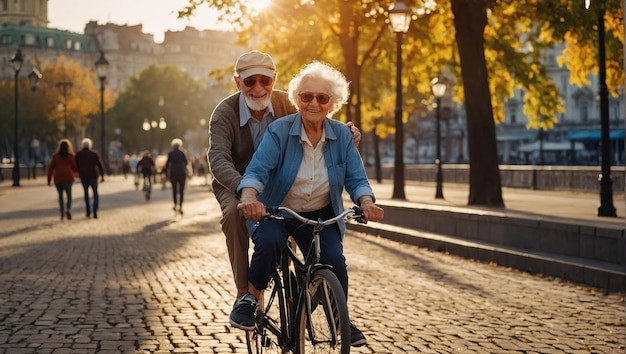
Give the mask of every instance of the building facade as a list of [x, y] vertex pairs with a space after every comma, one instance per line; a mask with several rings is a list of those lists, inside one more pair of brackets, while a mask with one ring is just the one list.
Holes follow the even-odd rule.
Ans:
[[[205, 30], [201, 31], [188, 26], [182, 31], [175, 32], [167, 31], [163, 43], [156, 43], [152, 34], [144, 33], [141, 25], [128, 26], [109, 23], [102, 24], [92, 21], [86, 24], [82, 34], [47, 27], [47, 0], [0, 0], [0, 80], [10, 79], [14, 74], [8, 63], [19, 47], [23, 51], [24, 61], [23, 70], [28, 71], [39, 64], [43, 58], [54, 61], [58, 56], [62, 55], [86, 68], [93, 68], [100, 55], [100, 51], [104, 52], [109, 64], [109, 74], [107, 78], [107, 88], [117, 92], [124, 88], [129, 78], [136, 75], [150, 65], [174, 65], [208, 86], [213, 86], [217, 83], [209, 77], [209, 73], [214, 70], [219, 70], [233, 65], [239, 55], [245, 51], [243, 47], [236, 45], [236, 34], [232, 32]], [[223, 97], [229, 91], [216, 87], [215, 97]]]
[[[13, 57], [17, 48], [21, 48], [25, 61], [22, 71], [28, 72], [46, 59], [53, 61], [61, 55], [92, 69], [102, 50], [110, 64], [106, 88], [118, 92], [124, 88], [129, 79], [151, 64], [174, 65], [211, 88], [212, 99], [216, 101], [228, 94], [232, 85], [221, 85], [209, 76], [210, 72], [231, 67], [237, 58], [246, 49], [236, 45], [236, 33], [209, 30], [201, 31], [189, 26], [182, 31], [166, 31], [163, 43], [156, 43], [152, 35], [143, 32], [142, 25], [99, 24], [94, 21], [87, 23], [82, 34], [47, 27], [47, 0], [0, 0], [0, 80], [12, 79], [14, 74], [8, 62]], [[544, 52], [544, 62], [552, 79], [557, 84], [567, 110], [558, 116], [558, 123], [548, 131], [531, 130], [526, 127], [527, 119], [523, 113], [523, 99], [525, 92], [518, 90], [505, 104], [505, 120], [496, 126], [499, 159], [501, 164], [515, 164], [598, 165], [600, 157], [600, 113], [597, 84], [597, 76], [590, 74], [591, 86], [578, 87], [570, 84], [570, 74], [567, 68], [558, 66], [556, 59], [563, 49], [561, 45]], [[466, 122], [463, 106], [453, 102], [448, 94], [442, 101], [441, 132], [441, 155], [443, 163], [467, 163], [467, 135], [465, 131]], [[433, 163], [436, 154], [435, 113], [434, 109], [424, 117], [416, 117], [406, 131], [405, 163]], [[613, 165], [624, 165], [624, 92], [618, 97], [609, 97], [612, 161]], [[393, 144], [388, 141], [381, 144], [383, 161], [393, 161]], [[374, 154], [366, 150], [368, 163]]]

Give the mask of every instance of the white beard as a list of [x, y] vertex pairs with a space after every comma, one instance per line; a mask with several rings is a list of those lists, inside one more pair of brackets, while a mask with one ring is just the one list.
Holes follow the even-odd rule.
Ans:
[[253, 99], [246, 95], [244, 95], [244, 98], [248, 107], [252, 110], [257, 111], [262, 111], [266, 109], [269, 105], [271, 101], [271, 96], [267, 96], [261, 100], [256, 99], [258, 100]]

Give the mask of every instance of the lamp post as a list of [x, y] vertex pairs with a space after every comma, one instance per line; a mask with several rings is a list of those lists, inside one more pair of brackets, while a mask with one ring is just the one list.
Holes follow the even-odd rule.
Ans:
[[[160, 117], [159, 121], [153, 120], [155, 121], [150, 121], [145, 117], [142, 125], [142, 129], [147, 132], [151, 132], [150, 138], [150, 142], [151, 148], [154, 148], [154, 132], [157, 128], [162, 131], [167, 128], [167, 123], [164, 117]], [[160, 154], [160, 146], [157, 149], [157, 153]], [[159, 144], [161, 146], [161, 138]]]
[[[14, 89], [14, 107], [15, 111], [14, 122], [14, 143], [13, 147], [14, 159], [12, 176], [13, 180], [12, 187], [20, 187], [20, 173], [19, 150], [19, 146], [18, 142], [19, 138], [18, 127], [19, 116], [18, 111], [18, 96], [19, 98], [18, 79], [19, 73], [22, 67], [24, 60], [21, 50], [18, 48], [14, 56], [10, 61], [15, 72], [14, 81], [15, 86]], [[35, 91], [37, 85], [42, 76], [38, 69], [33, 68], [31, 72], [27, 75], [31, 86], [31, 90]]]
[[160, 155], [161, 151], [163, 136], [163, 130], [166, 129], [167, 125], [167, 124], [164, 117], [159, 118], [158, 127], [160, 130], [161, 131], [159, 135], [159, 143], [158, 152]]
[[108, 158], [108, 153], [106, 149], [105, 138], [105, 130], [104, 107], [104, 92], [105, 88], [104, 83], [106, 79], [108, 73], [109, 63], [106, 59], [103, 52], [101, 50], [99, 59], [95, 63], [96, 70], [100, 83], [100, 107], [101, 129], [101, 153], [104, 160], [105, 168], [108, 172], [109, 165]]
[[[611, 168], [611, 156], [610, 135], [609, 118], [608, 95], [608, 89], [606, 83], [605, 29], [604, 23], [605, 7], [605, 0], [601, 0], [599, 5], [597, 5], [598, 37], [599, 80], [600, 113], [601, 127], [601, 173], [599, 177], [600, 191], [600, 204], [597, 216], [617, 217], [616, 210], [613, 203]], [[585, 9], [589, 9], [592, 0], [585, 0]]]
[[14, 144], [13, 148], [14, 152], [13, 175], [13, 182], [12, 186], [16, 187], [20, 186], [19, 152], [18, 143], [18, 96], [19, 92], [18, 87], [18, 76], [22, 66], [23, 62], [23, 58], [21, 50], [18, 48], [14, 56], [10, 61], [12, 65], [15, 72], [14, 81], [15, 86], [14, 89], [14, 115]]
[[442, 173], [441, 150], [441, 131], [440, 127], [441, 113], [441, 102], [446, 90], [446, 83], [440, 78], [438, 77], [431, 80], [431, 88], [436, 100], [436, 156], [435, 160], [436, 168], [436, 190], [435, 199], [443, 199], [443, 177]]
[[68, 131], [69, 130], [67, 118], [67, 96], [69, 89], [71, 89], [73, 84], [69, 81], [65, 81], [57, 83], [57, 86], [61, 92], [63, 96], [64, 102], [63, 100], [64, 116], [64, 137], [68, 137], [69, 136]]
[[[151, 129], [151, 125], [150, 121], [146, 118], [144, 118], [144, 120], [142, 124], [142, 128], [147, 134]], [[152, 141], [150, 141], [150, 145], [152, 145]]]
[[404, 162], [403, 153], [404, 143], [402, 113], [402, 85], [401, 81], [402, 65], [402, 35], [407, 32], [411, 21], [411, 11], [407, 5], [401, 1], [397, 1], [389, 8], [389, 19], [391, 28], [396, 34], [396, 39], [397, 45], [396, 52], [397, 56], [396, 75], [396, 96], [395, 119], [395, 150], [394, 173], [394, 183], [392, 199], [406, 199], [404, 188]]

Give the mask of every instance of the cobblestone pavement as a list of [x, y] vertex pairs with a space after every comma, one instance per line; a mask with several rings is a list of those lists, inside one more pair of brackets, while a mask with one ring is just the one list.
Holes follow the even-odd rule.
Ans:
[[[74, 184], [73, 221], [59, 220], [55, 188], [43, 185], [44, 180], [29, 181], [19, 188], [11, 188], [6, 181], [0, 187], [0, 353], [246, 353], [244, 332], [229, 327], [228, 316], [233, 301], [234, 287], [219, 222], [219, 209], [207, 187], [198, 184], [188, 187], [183, 218], [175, 219], [171, 209], [170, 190], [155, 190], [153, 200], [145, 202], [130, 180], [114, 176], [101, 185], [101, 208], [98, 219], [86, 219], [80, 184]], [[362, 234], [349, 233], [344, 241], [350, 272], [350, 310], [354, 321], [367, 335], [369, 344], [351, 352], [370, 353], [624, 353], [626, 349], [626, 307], [623, 293], [609, 293], [486, 264], [478, 263]]]

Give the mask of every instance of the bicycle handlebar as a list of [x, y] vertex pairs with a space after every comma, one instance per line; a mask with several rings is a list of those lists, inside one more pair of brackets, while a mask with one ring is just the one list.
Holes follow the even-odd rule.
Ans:
[[305, 224], [325, 226], [335, 223], [340, 220], [344, 219], [351, 220], [355, 220], [360, 223], [367, 223], [367, 221], [363, 221], [363, 210], [358, 206], [354, 206], [351, 208], [345, 210], [338, 215], [330, 219], [324, 220], [313, 220], [302, 216], [295, 211], [287, 207], [279, 206], [266, 207], [266, 213], [264, 220], [271, 219], [285, 219], [280, 215], [280, 212], [284, 212], [292, 216]]

